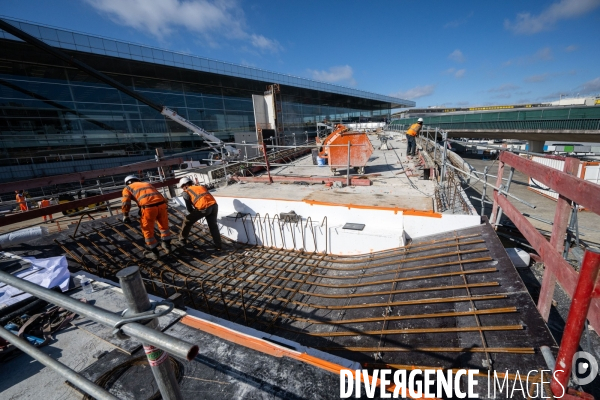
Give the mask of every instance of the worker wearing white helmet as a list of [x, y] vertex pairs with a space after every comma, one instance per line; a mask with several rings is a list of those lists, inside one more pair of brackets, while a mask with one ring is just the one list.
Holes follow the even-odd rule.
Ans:
[[123, 223], [131, 223], [129, 215], [131, 208], [131, 200], [135, 201], [140, 209], [141, 213], [140, 223], [146, 246], [151, 250], [144, 255], [148, 258], [155, 260], [159, 258], [158, 243], [154, 235], [154, 226], [157, 222], [162, 241], [161, 245], [167, 254], [171, 252], [171, 234], [169, 229], [169, 225], [166, 200], [158, 191], [154, 186], [149, 183], [143, 182], [134, 175], [126, 176], [125, 181], [126, 185], [122, 193], [123, 196], [122, 201]]
[[407, 142], [407, 156], [416, 156], [416, 137], [419, 133], [422, 127], [423, 123], [423, 118], [418, 118], [417, 122], [411, 125], [411, 127], [407, 130], [406, 134]]
[[222, 242], [217, 222], [218, 212], [218, 205], [216, 201], [206, 188], [200, 185], [195, 185], [193, 181], [186, 176], [179, 181], [179, 186], [183, 191], [183, 198], [189, 213], [185, 218], [183, 222], [179, 239], [182, 244], [186, 244], [189, 234], [194, 223], [203, 218], [205, 218], [215, 245], [215, 250], [220, 251], [222, 247]]

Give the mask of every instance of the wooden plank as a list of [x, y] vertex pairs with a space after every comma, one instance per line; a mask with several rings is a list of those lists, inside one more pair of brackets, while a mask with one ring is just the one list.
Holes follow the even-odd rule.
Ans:
[[[494, 197], [506, 215], [515, 225], [541, 257], [544, 261], [546, 268], [552, 272], [556, 277], [558, 282], [568, 295], [572, 298], [578, 281], [578, 274], [556, 250], [528, 220], [504, 197], [495, 192]], [[596, 331], [600, 331], [600, 299], [596, 298], [592, 300], [588, 316], [591, 325]]]
[[[565, 196], [559, 194], [552, 228], [552, 232], [550, 242], [551, 247], [555, 248], [558, 253], [562, 254], [564, 250], [564, 240], [567, 230], [569, 222], [571, 210], [571, 203]], [[552, 304], [553, 296], [557, 280], [556, 276], [550, 268], [544, 272], [538, 303], [538, 309], [546, 322], [548, 320]], [[579, 160], [574, 158], [566, 158], [563, 171], [571, 175], [576, 175], [579, 167]]]
[[148, 169], [155, 169], [159, 167], [181, 164], [184, 160], [181, 158], [175, 158], [170, 160], [152, 161], [147, 161], [134, 164], [110, 168], [93, 170], [33, 179], [6, 183], [0, 183], [0, 193], [8, 193], [17, 190], [24, 190], [66, 183], [78, 182], [89, 179], [96, 179], [103, 176], [128, 173], [129, 172], [135, 172]]

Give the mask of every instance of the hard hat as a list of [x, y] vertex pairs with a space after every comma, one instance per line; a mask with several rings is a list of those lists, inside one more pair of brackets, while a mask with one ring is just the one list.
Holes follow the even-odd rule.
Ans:
[[422, 123], [423, 122], [423, 118], [418, 118], [417, 122], [421, 122]]
[[193, 182], [190, 178], [186, 177], [183, 177], [179, 182], [179, 183], [178, 187], [181, 188], [185, 185], [189, 184], [193, 184]]
[[128, 175], [124, 180], [125, 184], [127, 185], [133, 181], [140, 181], [140, 180], [137, 176], [133, 175]]

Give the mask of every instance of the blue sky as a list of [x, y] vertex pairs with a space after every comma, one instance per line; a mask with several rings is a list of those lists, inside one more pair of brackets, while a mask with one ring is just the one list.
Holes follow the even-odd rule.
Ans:
[[571, 96], [600, 95], [600, 0], [510, 1], [414, 1], [300, 0], [296, 1], [186, 0], [0, 0], [0, 15], [167, 49], [341, 85], [416, 101], [418, 107], [438, 106], [461, 107], [478, 105], [531, 103], [557, 100], [561, 94]]

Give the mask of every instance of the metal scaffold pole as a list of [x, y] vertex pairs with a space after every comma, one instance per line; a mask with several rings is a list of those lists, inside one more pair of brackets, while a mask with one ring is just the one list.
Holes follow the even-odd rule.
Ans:
[[441, 132], [442, 136], [443, 147], [442, 160], [441, 180], [442, 184], [445, 180], [446, 171], [447, 155], [447, 134], [446, 130]]
[[[156, 381], [163, 399], [168, 400], [179, 400], [183, 399], [178, 382], [167, 352], [144, 342], [143, 346]], [[120, 285], [127, 303], [128, 308], [126, 311], [125, 316], [126, 318], [128, 313], [132, 315], [144, 313], [151, 309], [151, 305], [138, 268], [137, 266], [132, 266], [119, 271], [116, 275], [119, 279]], [[156, 328], [159, 321], [155, 318], [146, 325], [152, 328]]]

